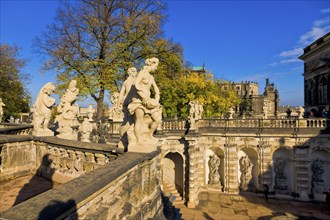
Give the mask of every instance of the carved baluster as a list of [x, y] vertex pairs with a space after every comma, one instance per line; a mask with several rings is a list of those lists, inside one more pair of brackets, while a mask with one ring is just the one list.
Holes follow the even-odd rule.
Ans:
[[78, 151], [75, 152], [76, 156], [76, 160], [74, 162], [74, 167], [79, 173], [83, 172], [84, 168], [83, 170], [83, 165], [85, 161], [85, 156], [84, 152]]
[[85, 152], [86, 160], [86, 162], [84, 164], [84, 170], [88, 172], [93, 170], [95, 162], [94, 156], [95, 157], [93, 153], [87, 152]]
[[76, 159], [76, 155], [74, 151], [72, 150], [67, 150], [67, 152], [69, 156], [69, 158], [67, 158], [67, 162], [66, 166], [70, 169], [69, 170], [73, 171], [74, 169], [74, 162]]
[[60, 150], [60, 167], [64, 169], [66, 169], [66, 158], [68, 157], [68, 153], [67, 153], [66, 149], [62, 148], [58, 149]]
[[106, 156], [104, 154], [96, 153], [95, 152], [96, 162], [98, 165], [104, 165], [106, 162]]

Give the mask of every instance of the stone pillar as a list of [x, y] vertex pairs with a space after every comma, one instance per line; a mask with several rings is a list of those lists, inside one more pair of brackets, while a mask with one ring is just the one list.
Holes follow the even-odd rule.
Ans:
[[188, 196], [187, 194], [188, 200], [188, 208], [195, 208], [197, 204], [198, 205], [199, 201], [198, 197], [199, 189], [199, 175], [198, 171], [199, 171], [198, 167], [199, 157], [200, 152], [196, 137], [185, 137], [188, 142], [188, 146], [189, 174], [189, 179], [185, 181], [188, 181]]
[[308, 150], [309, 146], [297, 146], [295, 150], [295, 155], [294, 155], [296, 163], [295, 164], [295, 180], [296, 178], [295, 184], [296, 182], [295, 188], [296, 192], [300, 194], [300, 199], [303, 200], [308, 200], [308, 195], [310, 192], [310, 180], [309, 175]]
[[259, 188], [263, 189], [262, 188], [262, 185], [265, 184], [269, 185], [267, 186], [271, 186], [273, 185], [272, 180], [272, 162], [271, 147], [268, 145], [260, 145], [259, 149], [260, 153], [260, 171]]
[[239, 192], [238, 187], [238, 170], [237, 163], [238, 159], [237, 154], [237, 145], [235, 144], [226, 144], [225, 147], [225, 159], [224, 157], [225, 163], [225, 177], [224, 192], [231, 193], [235, 194]]

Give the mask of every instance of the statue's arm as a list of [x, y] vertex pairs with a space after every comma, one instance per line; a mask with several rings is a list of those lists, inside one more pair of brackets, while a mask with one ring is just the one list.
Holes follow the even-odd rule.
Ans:
[[125, 83], [124, 83], [120, 91], [117, 104], [117, 107], [121, 107], [119, 106], [122, 105], [124, 100], [124, 97], [126, 92], [126, 88], [124, 87], [126, 87]]
[[46, 94], [43, 94], [43, 102], [45, 106], [49, 108], [50, 107], [54, 105], [55, 103], [55, 99], [51, 97]]
[[155, 94], [155, 98], [159, 103], [160, 97], [160, 91], [155, 81], [153, 76], [151, 76], [152, 78], [152, 84]]

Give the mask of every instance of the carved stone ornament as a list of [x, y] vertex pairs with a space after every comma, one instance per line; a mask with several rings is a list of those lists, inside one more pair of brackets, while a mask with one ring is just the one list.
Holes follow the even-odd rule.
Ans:
[[41, 89], [38, 95], [34, 104], [33, 113], [33, 126], [34, 126], [32, 134], [36, 136], [53, 136], [54, 134], [55, 133], [48, 128], [51, 117], [52, 112], [52, 108], [55, 103], [55, 98], [50, 97], [53, 92], [54, 92], [55, 88], [54, 84], [50, 82], [47, 82]]

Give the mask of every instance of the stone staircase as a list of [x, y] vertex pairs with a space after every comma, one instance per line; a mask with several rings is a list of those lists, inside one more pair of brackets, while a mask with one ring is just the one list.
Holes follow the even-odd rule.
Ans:
[[184, 202], [181, 196], [173, 184], [168, 182], [165, 180], [163, 180], [163, 193], [165, 198], [163, 201], [165, 207], [166, 213], [165, 214], [168, 219], [179, 220], [183, 219], [182, 218], [182, 213], [180, 213], [180, 209], [185, 207]]

